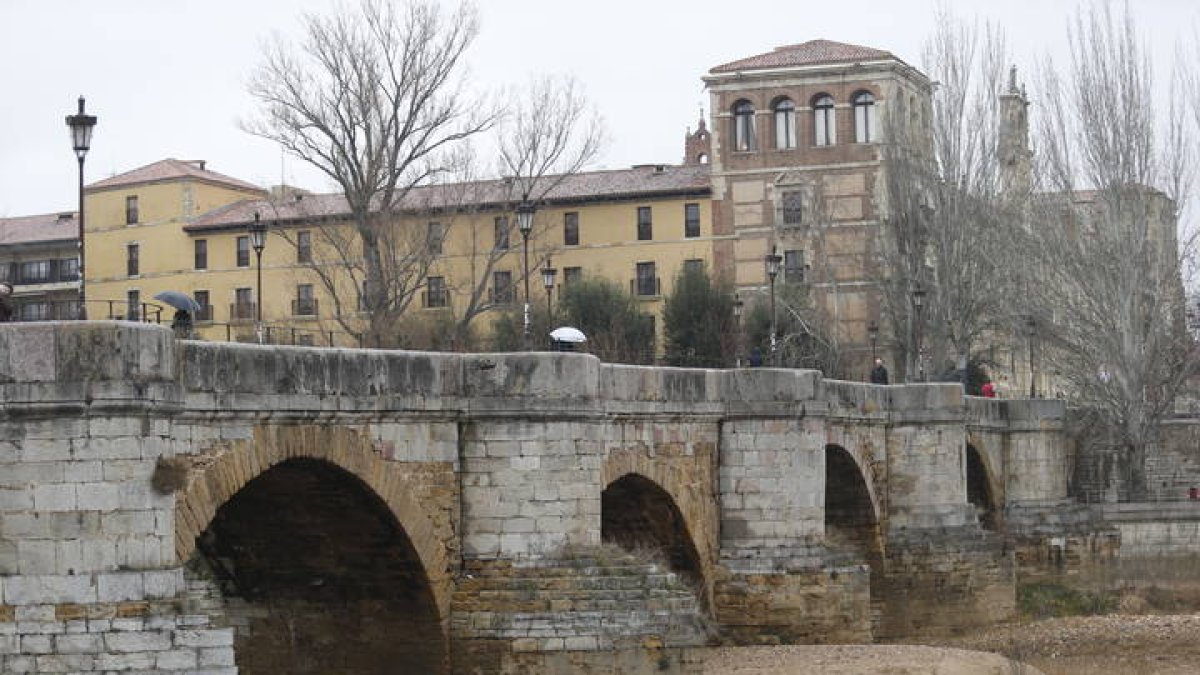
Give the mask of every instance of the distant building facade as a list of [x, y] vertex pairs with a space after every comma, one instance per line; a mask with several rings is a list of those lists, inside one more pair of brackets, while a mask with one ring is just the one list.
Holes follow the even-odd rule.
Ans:
[[13, 295], [8, 301], [13, 311], [12, 320], [35, 321], [74, 319], [78, 314], [79, 273], [78, 268], [78, 221], [76, 212], [56, 213], [0, 219], [0, 281], [13, 287]]
[[[767, 290], [765, 256], [774, 251], [783, 258], [778, 284], [807, 284], [814, 304], [846, 360], [856, 364], [847, 375], [865, 377], [872, 351], [867, 327], [881, 316], [880, 280], [885, 273], [879, 253], [883, 119], [890, 103], [904, 96], [909, 110], [928, 111], [932, 84], [924, 75], [887, 51], [823, 40], [814, 40], [716, 66], [704, 79], [710, 94], [713, 133], [712, 162], [714, 231], [723, 236], [714, 253], [719, 269], [726, 270], [746, 299], [760, 298]], [[888, 335], [877, 338], [880, 354], [888, 353]]]

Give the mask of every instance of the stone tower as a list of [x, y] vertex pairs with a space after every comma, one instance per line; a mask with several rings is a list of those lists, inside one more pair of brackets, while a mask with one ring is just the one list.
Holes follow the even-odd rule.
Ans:
[[704, 165], [709, 163], [711, 156], [711, 137], [702, 111], [696, 131], [692, 132], [690, 128], [685, 136], [685, 150], [684, 165]]
[[1018, 195], [1027, 194], [1032, 186], [1032, 154], [1029, 143], [1028, 99], [1023, 85], [1018, 86], [1016, 67], [1012, 66], [1007, 89], [1000, 97], [1000, 123], [998, 149], [1001, 166], [1002, 189], [1011, 194]]

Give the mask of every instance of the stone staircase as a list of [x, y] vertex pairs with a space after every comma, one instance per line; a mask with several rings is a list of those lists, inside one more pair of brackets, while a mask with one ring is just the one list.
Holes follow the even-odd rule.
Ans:
[[511, 640], [513, 651], [584, 651], [607, 650], [623, 645], [653, 641], [671, 647], [701, 645], [706, 641], [706, 619], [696, 591], [658, 563], [648, 562], [632, 554], [605, 550], [555, 560], [517, 563], [471, 562], [460, 576], [452, 599], [451, 632], [456, 640]]

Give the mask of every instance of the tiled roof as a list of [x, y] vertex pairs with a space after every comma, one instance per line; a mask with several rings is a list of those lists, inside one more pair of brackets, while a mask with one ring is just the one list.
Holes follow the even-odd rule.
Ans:
[[900, 60], [889, 52], [872, 48], [820, 39], [802, 43], [778, 47], [770, 52], [742, 59], [714, 67], [710, 72], [715, 74], [750, 70], [794, 67], [849, 62], [870, 61], [890, 59]]
[[148, 183], [161, 182], [180, 179], [192, 179], [241, 189], [263, 192], [261, 187], [206, 169], [204, 160], [188, 160], [166, 159], [89, 184], [86, 188], [87, 192]]
[[0, 218], [0, 245], [9, 245], [64, 241], [76, 239], [78, 234], [78, 223], [76, 212], [67, 212], [5, 218]]
[[[629, 169], [588, 172], [567, 176], [538, 201], [542, 203], [557, 204], [680, 195], [707, 195], [710, 190], [709, 166], [647, 165]], [[348, 211], [344, 197], [339, 194], [304, 194], [300, 199], [274, 200], [245, 200], [202, 214], [184, 229], [190, 231], [220, 229], [250, 222], [256, 210], [263, 219], [282, 221], [297, 220], [346, 215]], [[402, 210], [418, 210], [448, 208], [492, 208], [513, 204], [519, 199], [511, 182], [501, 179], [443, 186], [417, 188], [411, 191], [401, 205]]]

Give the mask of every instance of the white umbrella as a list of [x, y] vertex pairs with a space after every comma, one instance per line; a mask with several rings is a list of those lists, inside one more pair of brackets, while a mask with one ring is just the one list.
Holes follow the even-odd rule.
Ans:
[[550, 337], [554, 340], [559, 342], [574, 343], [579, 343], [586, 342], [587, 339], [583, 332], [573, 327], [564, 326], [556, 329], [550, 332]]

